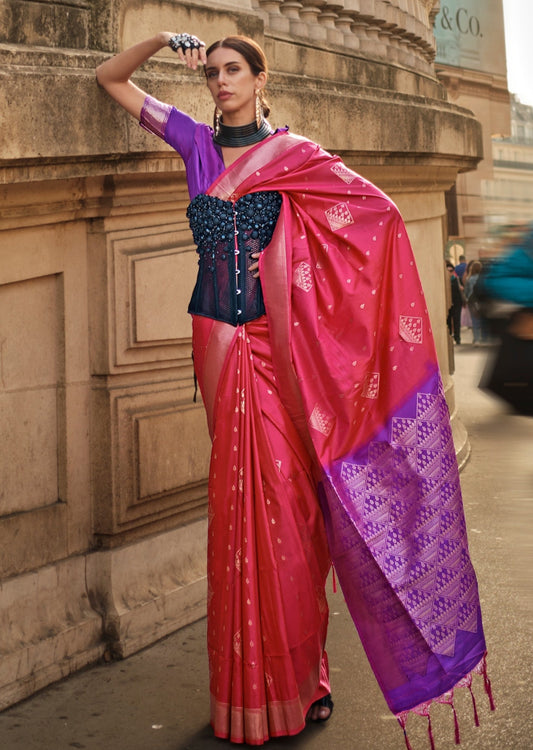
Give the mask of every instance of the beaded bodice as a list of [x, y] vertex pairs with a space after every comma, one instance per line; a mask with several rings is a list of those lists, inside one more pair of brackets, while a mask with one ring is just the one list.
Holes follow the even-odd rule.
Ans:
[[190, 313], [202, 315], [226, 322], [236, 326], [261, 316], [265, 311], [260, 280], [247, 270], [254, 261], [250, 256], [265, 249], [271, 240], [280, 211], [282, 199], [279, 193], [272, 191], [264, 191], [245, 195], [233, 202], [202, 194], [197, 195], [188, 207], [187, 214], [199, 255], [197, 280], [188, 309]]

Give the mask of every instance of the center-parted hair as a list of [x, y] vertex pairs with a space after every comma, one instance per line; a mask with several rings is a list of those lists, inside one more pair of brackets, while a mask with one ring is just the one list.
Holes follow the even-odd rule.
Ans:
[[[239, 35], [232, 35], [219, 40], [210, 45], [206, 52], [207, 58], [214, 51], [219, 48], [226, 48], [231, 49], [239, 53], [247, 62], [254, 76], [258, 76], [262, 71], [268, 75], [268, 63], [264, 52], [260, 46], [252, 39], [248, 37]], [[264, 94], [264, 90], [262, 88], [259, 95], [265, 118], [270, 114], [270, 107]]]

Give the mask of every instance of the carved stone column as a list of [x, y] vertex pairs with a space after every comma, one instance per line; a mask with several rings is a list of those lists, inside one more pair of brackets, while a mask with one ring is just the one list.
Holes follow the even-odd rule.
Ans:
[[268, 22], [269, 27], [274, 31], [279, 31], [288, 32], [290, 29], [290, 23], [280, 11], [280, 6], [284, 4], [283, 0], [257, 0], [259, 6], [262, 11], [267, 14]]
[[347, 9], [345, 9], [340, 11], [335, 23], [338, 30], [343, 34], [344, 44], [348, 49], [352, 49], [354, 50], [359, 49], [359, 40], [353, 32], [352, 27], [353, 20]]
[[344, 41], [344, 37], [341, 30], [338, 29], [336, 25], [336, 21], [338, 17], [338, 12], [342, 10], [343, 6], [341, 3], [333, 3], [327, 2], [318, 18], [319, 23], [326, 27], [327, 31], [327, 42], [334, 44], [342, 44]]
[[290, 31], [294, 35], [303, 37], [307, 35], [307, 25], [302, 19], [300, 13], [303, 6], [301, 1], [295, 0], [284, 0], [281, 7], [281, 12], [289, 19]]
[[327, 31], [326, 27], [319, 24], [318, 19], [322, 9], [326, 4], [326, 0], [302, 0], [302, 8], [300, 12], [300, 15], [307, 25], [309, 38], [319, 41], [327, 41]]

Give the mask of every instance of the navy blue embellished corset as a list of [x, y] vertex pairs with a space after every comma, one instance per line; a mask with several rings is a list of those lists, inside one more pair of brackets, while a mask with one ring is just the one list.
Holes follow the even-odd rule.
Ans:
[[187, 215], [199, 255], [197, 280], [188, 309], [189, 313], [201, 315], [229, 323], [236, 326], [255, 319], [264, 314], [265, 310], [260, 280], [247, 270], [254, 260], [250, 257], [252, 253], [261, 252], [271, 241], [282, 203], [281, 195], [273, 190], [242, 195], [235, 203], [203, 194], [196, 195], [187, 209]]

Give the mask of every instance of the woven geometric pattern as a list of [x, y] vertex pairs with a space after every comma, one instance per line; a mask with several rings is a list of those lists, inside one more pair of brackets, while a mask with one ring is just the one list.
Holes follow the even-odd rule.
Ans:
[[357, 176], [351, 169], [347, 168], [344, 164], [340, 163], [336, 163], [331, 167], [331, 171], [339, 177], [348, 184], [350, 184], [355, 180]]
[[[457, 629], [474, 633], [477, 629], [477, 591], [475, 575], [468, 554], [453, 442], [444, 394], [418, 393], [416, 400], [416, 413], [412, 418], [400, 417], [391, 419], [389, 440], [374, 441], [369, 445], [366, 463], [342, 461], [340, 480], [345, 491], [358, 512], [357, 527], [368, 549], [360, 555], [359, 566], [364, 597], [378, 607], [380, 618], [389, 623], [389, 634], [401, 656], [400, 660], [406, 669], [424, 673], [425, 659], [413, 646], [409, 621], [416, 626], [434, 653], [453, 657]], [[385, 575], [390, 587], [384, 585], [379, 569]]]
[[331, 415], [327, 413], [316, 404], [310, 416], [309, 423], [310, 427], [316, 430], [326, 436], [330, 434], [333, 427], [333, 419]]
[[409, 343], [421, 344], [423, 341], [423, 321], [421, 317], [401, 315], [400, 320], [399, 331], [402, 338]]
[[335, 231], [350, 225], [354, 223], [354, 220], [347, 203], [342, 202], [325, 211], [325, 215], [332, 230]]
[[298, 265], [294, 271], [294, 281], [295, 285], [304, 291], [309, 292], [313, 286], [313, 281], [311, 268], [308, 263], [303, 262]]
[[366, 398], [376, 399], [378, 397], [379, 391], [380, 376], [379, 373], [368, 373], [365, 378], [363, 385], [362, 392], [362, 396]]

